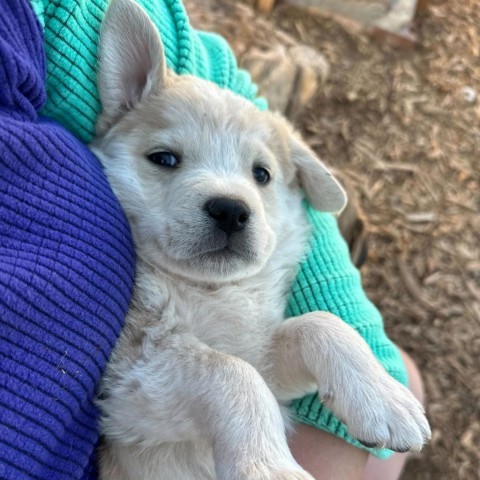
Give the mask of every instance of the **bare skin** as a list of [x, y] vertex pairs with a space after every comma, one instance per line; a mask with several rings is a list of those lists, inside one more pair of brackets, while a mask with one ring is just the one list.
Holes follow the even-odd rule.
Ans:
[[[408, 452], [404, 454], [395, 453], [387, 460], [380, 460], [334, 436], [330, 434], [307, 425], [302, 424], [297, 426], [295, 435], [290, 439], [290, 448], [297, 462], [318, 480], [398, 480], [409, 456]], [[409, 387], [413, 394], [424, 404], [424, 398], [423, 385], [419, 371], [412, 358], [401, 349], [402, 357], [406, 365], [409, 381]]]

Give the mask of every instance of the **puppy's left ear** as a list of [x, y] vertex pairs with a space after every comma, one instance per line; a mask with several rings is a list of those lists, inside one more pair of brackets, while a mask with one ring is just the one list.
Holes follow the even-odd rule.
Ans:
[[297, 169], [298, 176], [302, 187], [305, 191], [308, 200], [317, 211], [336, 213], [341, 211], [345, 206], [347, 201], [347, 197], [345, 191], [339, 183], [332, 175], [324, 164], [319, 160], [315, 154], [296, 134], [292, 134], [290, 140], [290, 152], [292, 160]]
[[122, 115], [133, 108], [142, 100], [151, 94], [159, 92], [165, 79], [166, 73], [166, 64], [163, 47], [158, 31], [144, 10], [132, 0], [111, 0], [101, 27], [99, 49], [99, 62], [98, 85], [102, 109], [101, 118], [97, 125], [97, 133], [101, 134], [113, 124]]

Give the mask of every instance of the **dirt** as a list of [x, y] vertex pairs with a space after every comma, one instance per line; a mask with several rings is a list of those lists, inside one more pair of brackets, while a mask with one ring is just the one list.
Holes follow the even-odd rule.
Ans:
[[195, 25], [221, 33], [226, 37], [240, 58], [251, 46], [272, 47], [285, 33], [323, 53], [331, 64], [330, 78], [298, 121], [298, 126], [311, 145], [325, 161], [339, 168], [358, 193], [369, 231], [369, 258], [362, 271], [365, 290], [384, 315], [386, 328], [391, 338], [414, 357], [422, 372], [427, 396], [427, 409], [434, 433], [430, 444], [408, 464], [402, 480], [480, 480], [480, 115], [480, 2], [469, 0], [460, 2], [432, 1], [426, 13], [415, 21], [416, 45], [406, 50], [381, 41], [347, 23], [341, 23], [324, 14], [290, 6], [278, 6], [269, 17], [262, 17], [237, 2], [206, 0], [187, 3]]

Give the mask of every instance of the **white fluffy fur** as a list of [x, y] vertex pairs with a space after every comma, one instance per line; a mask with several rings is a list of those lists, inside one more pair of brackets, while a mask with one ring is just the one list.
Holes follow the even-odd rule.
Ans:
[[[299, 179], [310, 201], [318, 208], [332, 212], [344, 206], [344, 191], [280, 116], [259, 112], [245, 100], [202, 80], [167, 73], [160, 37], [140, 7], [128, 0], [112, 0], [102, 32], [99, 86], [103, 109], [92, 148], [103, 163], [112, 186], [129, 219], [137, 250], [136, 288], [126, 324], [103, 379], [98, 402], [102, 412], [101, 478], [105, 480], [311, 479], [296, 463], [288, 449], [285, 430], [289, 423], [284, 405], [290, 400], [318, 389], [321, 397], [346, 423], [351, 434], [365, 442], [400, 450], [419, 450], [430, 433], [422, 408], [409, 391], [390, 377], [380, 366], [361, 337], [337, 317], [321, 311], [282, 321], [288, 289], [306, 247], [308, 228], [304, 215]], [[219, 230], [203, 208], [211, 197], [226, 197], [246, 202], [252, 213], [244, 230], [227, 235]], [[182, 160], [178, 169], [153, 165], [146, 157], [154, 151], [173, 151]], [[273, 177], [268, 185], [258, 185], [251, 172], [256, 165], [267, 167]]]

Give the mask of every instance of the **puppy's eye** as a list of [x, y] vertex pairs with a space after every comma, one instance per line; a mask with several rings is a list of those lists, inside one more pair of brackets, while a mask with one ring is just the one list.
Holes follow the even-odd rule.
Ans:
[[270, 172], [266, 169], [262, 167], [254, 167], [252, 171], [254, 177], [257, 182], [263, 185], [265, 185], [269, 183], [271, 176], [270, 177]]
[[173, 168], [178, 167], [180, 163], [180, 159], [174, 154], [166, 151], [156, 152], [147, 155], [148, 160], [153, 163], [161, 166]]

